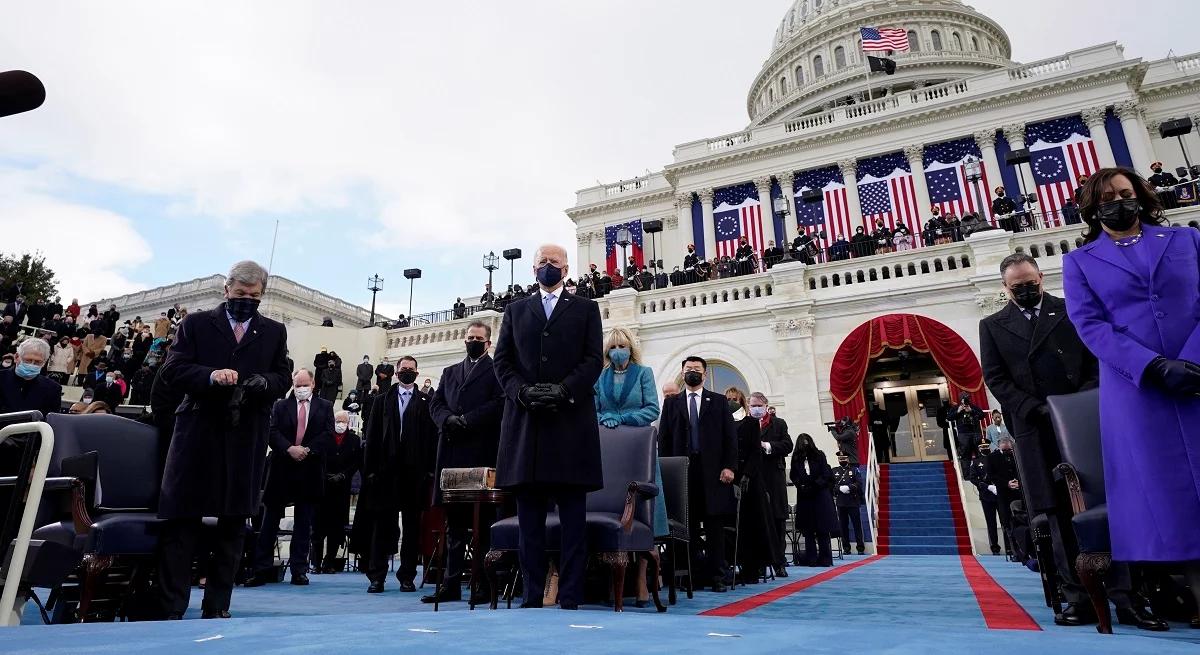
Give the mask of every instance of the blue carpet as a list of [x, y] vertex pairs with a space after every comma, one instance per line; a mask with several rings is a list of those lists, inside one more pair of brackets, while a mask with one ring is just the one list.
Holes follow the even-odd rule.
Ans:
[[955, 527], [953, 501], [948, 492], [944, 465], [940, 462], [907, 463], [884, 466], [882, 474], [887, 476], [888, 499], [882, 513], [887, 517], [887, 533], [880, 536], [880, 543], [885, 546], [884, 552], [897, 555], [953, 555], [961, 552]]

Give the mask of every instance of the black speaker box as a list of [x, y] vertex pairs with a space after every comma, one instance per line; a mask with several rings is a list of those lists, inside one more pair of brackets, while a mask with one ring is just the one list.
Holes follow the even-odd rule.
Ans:
[[663, 231], [663, 220], [653, 220], [643, 221], [642, 228], [644, 233], [657, 233]]
[[1185, 135], [1192, 131], [1193, 124], [1191, 118], [1186, 117], [1167, 121], [1160, 124], [1159, 131], [1160, 137], [1164, 139]]
[[1030, 153], [1028, 149], [1022, 149], [1020, 150], [1013, 150], [1005, 155], [1005, 160], [1006, 164], [1013, 166], [1030, 162]]

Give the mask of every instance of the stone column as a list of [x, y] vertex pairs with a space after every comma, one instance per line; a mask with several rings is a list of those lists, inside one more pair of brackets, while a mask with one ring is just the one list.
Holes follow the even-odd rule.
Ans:
[[[795, 200], [794, 175], [791, 171], [777, 174], [776, 177], [779, 181], [781, 188], [781, 193], [787, 204], [788, 214], [784, 217], [785, 231], [785, 236], [787, 243], [791, 243], [798, 235], [797, 210]], [[783, 243], [779, 245], [783, 248]]]
[[1114, 109], [1120, 120], [1134, 167], [1135, 171], [1142, 175], [1148, 175], [1150, 163], [1154, 161], [1153, 149], [1149, 140], [1146, 124], [1142, 116], [1140, 104], [1134, 100], [1128, 100], [1116, 104]]
[[[852, 227], [864, 224], [857, 186], [857, 160], [853, 159], [841, 160], [837, 164], [842, 175], [842, 180], [847, 189], [848, 212]], [[836, 234], [829, 234], [827, 239], [831, 242], [835, 238]]]
[[697, 194], [701, 202], [702, 208], [702, 222], [704, 250], [704, 257], [709, 260], [716, 256], [717, 252], [715, 234], [715, 226], [713, 220], [713, 210], [714, 190], [710, 188], [705, 188], [698, 191]]
[[693, 195], [691, 191], [676, 194], [675, 205], [677, 212], [677, 228], [674, 232], [675, 238], [671, 246], [672, 249], [668, 256], [663, 257], [665, 261], [678, 261], [682, 267], [682, 260], [686, 253], [686, 246], [694, 243], [692, 213], [693, 201]]
[[764, 176], [753, 179], [758, 193], [761, 207], [762, 227], [764, 235], [763, 243], [765, 248], [766, 241], [771, 240], [776, 240], [774, 234], [774, 217], [775, 215], [771, 195], [771, 188], [772, 178], [769, 176]]
[[[993, 189], [997, 186], [1003, 186], [1003, 181], [1001, 174], [1002, 170], [995, 149], [995, 140], [996, 136], [995, 129], [976, 131], [973, 136], [981, 152], [981, 157], [985, 170], [988, 174], [990, 185]], [[988, 189], [983, 201], [987, 205], [993, 194], [992, 189]]]
[[659, 245], [658, 258], [662, 260], [664, 268], [669, 272], [674, 266], [682, 266], [682, 260], [687, 246], [678, 240], [681, 228], [679, 218], [676, 214], [664, 217], [664, 230]]
[[1105, 124], [1107, 110], [1106, 106], [1086, 108], [1081, 113], [1082, 119], [1089, 129], [1096, 147], [1100, 168], [1116, 167], [1116, 163]]
[[924, 144], [915, 144], [904, 147], [904, 153], [910, 166], [913, 178], [916, 197], [918, 216], [918, 231], [924, 223], [924, 216], [928, 215], [931, 204], [927, 183], [924, 172], [923, 154]]
[[581, 229], [577, 231], [578, 251], [578, 256], [575, 260], [575, 265], [571, 268], [581, 270], [587, 270], [587, 266], [590, 261], [590, 246], [592, 234], [590, 230], [585, 230]]
[[589, 260], [587, 264], [596, 263], [598, 271], [606, 271], [606, 258], [604, 250], [605, 242], [605, 236], [603, 227], [591, 233], [591, 246], [589, 250]]
[[[1003, 132], [1010, 145], [1010, 150], [1019, 150], [1026, 148], [1025, 139], [1025, 125], [1020, 123], [1003, 126]], [[1029, 194], [1036, 194], [1036, 186], [1033, 181], [1027, 163], [1016, 167], [1018, 178], [1022, 181], [1024, 193]], [[1022, 189], [1018, 189], [1018, 193], [1021, 193]]]

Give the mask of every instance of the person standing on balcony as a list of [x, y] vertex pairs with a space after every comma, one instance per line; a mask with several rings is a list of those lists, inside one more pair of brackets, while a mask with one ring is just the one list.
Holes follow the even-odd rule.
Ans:
[[882, 219], [877, 219], [875, 226], [875, 230], [871, 235], [875, 245], [875, 254], [885, 254], [893, 252], [893, 234], [886, 226]]
[[684, 257], [683, 262], [683, 266], [685, 277], [685, 283], [692, 283], [697, 281], [697, 267], [700, 261], [695, 252], [695, 248], [694, 244], [689, 244], [687, 248], [687, 253]]

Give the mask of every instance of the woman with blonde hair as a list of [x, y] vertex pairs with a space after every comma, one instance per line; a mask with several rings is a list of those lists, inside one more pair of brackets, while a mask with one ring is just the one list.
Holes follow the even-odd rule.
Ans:
[[[783, 559], [782, 553], [775, 553], [776, 536], [774, 523], [768, 505], [768, 492], [765, 483], [763, 452], [761, 437], [760, 420], [762, 414], [757, 410], [751, 415], [751, 406], [745, 394], [741, 389], [731, 386], [725, 390], [728, 408], [737, 426], [738, 446], [738, 465], [735, 483], [742, 487], [741, 509], [736, 529], [738, 534], [737, 563], [740, 567], [740, 583], [745, 584], [754, 584], [767, 576], [768, 569], [773, 569], [774, 565]], [[755, 404], [764, 411], [766, 406]]]
[[[605, 341], [603, 351], [605, 365], [595, 386], [597, 420], [601, 427], [614, 429], [622, 425], [639, 427], [648, 426], [659, 417], [660, 412], [657, 389], [651, 369], [642, 365], [640, 344], [630, 331], [622, 327], [611, 329]], [[664, 495], [660, 493], [655, 499], [652, 530], [656, 537], [667, 536], [668, 528]], [[649, 597], [646, 581], [646, 560], [641, 560], [638, 571], [636, 607], [646, 607]], [[655, 483], [661, 484], [661, 471], [656, 457], [655, 466]]]

